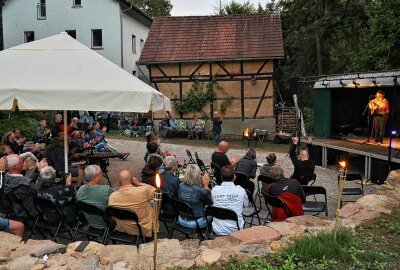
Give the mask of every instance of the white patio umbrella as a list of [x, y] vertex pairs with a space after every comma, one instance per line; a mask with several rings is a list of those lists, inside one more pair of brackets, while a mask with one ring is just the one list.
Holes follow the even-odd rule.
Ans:
[[[170, 100], [161, 93], [97, 53], [71, 37], [66, 32], [57, 35], [17, 46], [0, 52], [0, 110], [14, 110], [17, 105], [19, 110], [25, 111], [32, 110], [64, 110], [64, 122], [66, 122], [66, 110], [105, 111], [134, 112], [143, 112], [163, 110], [171, 110]], [[67, 139], [65, 127], [64, 132], [65, 154], [65, 161], [67, 166]]]

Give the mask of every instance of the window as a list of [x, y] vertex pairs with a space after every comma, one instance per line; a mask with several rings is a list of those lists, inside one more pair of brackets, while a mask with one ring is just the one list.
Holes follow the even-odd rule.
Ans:
[[39, 0], [37, 4], [37, 19], [40, 20], [45, 20], [46, 18], [46, 0]]
[[73, 0], [73, 7], [81, 7], [82, 5], [81, 1], [82, 2], [83, 1], [79, 0]]
[[34, 31], [25, 31], [24, 34], [24, 43], [27, 43], [35, 40], [34, 33]]
[[132, 53], [136, 54], [136, 36], [134, 35], [132, 35]]
[[144, 51], [143, 50], [144, 44], [144, 40], [142, 39], [140, 39], [140, 52]]
[[93, 29], [92, 32], [92, 48], [98, 48], [103, 46], [102, 43], [102, 29]]
[[76, 30], [66, 30], [65, 32], [69, 35], [75, 39], [76, 39]]

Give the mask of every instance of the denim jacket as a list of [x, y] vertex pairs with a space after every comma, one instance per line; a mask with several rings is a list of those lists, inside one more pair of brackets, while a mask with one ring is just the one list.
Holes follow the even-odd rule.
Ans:
[[201, 217], [205, 215], [204, 211], [205, 205], [212, 205], [211, 192], [207, 190], [202, 187], [195, 185], [189, 185], [185, 183], [181, 183], [180, 182], [178, 195], [180, 200], [186, 202], [192, 207], [194, 214], [195, 218]]

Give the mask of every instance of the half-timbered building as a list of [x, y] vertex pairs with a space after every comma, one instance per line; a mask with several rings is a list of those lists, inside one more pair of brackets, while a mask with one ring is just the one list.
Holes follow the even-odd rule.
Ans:
[[[224, 91], [216, 91], [217, 97], [213, 104], [207, 105], [203, 110], [207, 117], [211, 117], [214, 110], [218, 110], [221, 103], [229, 96], [232, 101], [224, 113], [223, 132], [228, 133], [239, 134], [247, 127], [266, 129], [270, 131], [275, 131], [274, 102], [274, 70], [279, 61], [284, 55], [280, 15], [275, 13], [252, 15], [169, 17], [155, 18], [152, 25], [141, 56], [139, 63], [148, 67], [151, 81], [154, 87], [173, 100], [180, 100], [191, 88], [194, 81], [207, 82], [213, 77]], [[175, 113], [177, 118], [191, 119], [194, 113], [181, 114]], [[156, 115], [157, 119], [163, 115]]]

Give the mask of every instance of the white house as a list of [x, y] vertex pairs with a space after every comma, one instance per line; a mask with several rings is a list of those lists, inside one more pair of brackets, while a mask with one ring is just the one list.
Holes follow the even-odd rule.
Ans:
[[120, 66], [135, 76], [143, 77], [137, 65], [141, 52], [152, 22], [152, 18], [138, 8], [131, 5], [125, 0], [0, 0], [4, 2], [3, 11], [3, 29], [4, 49], [24, 43], [54, 35], [65, 31], [82, 43], [96, 51], [111, 61]]

